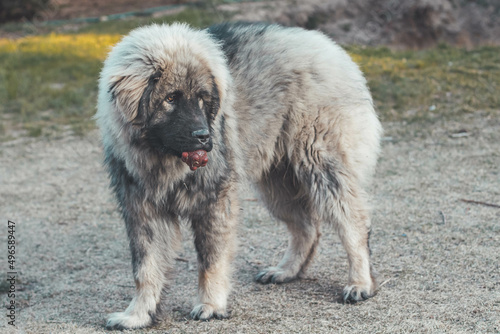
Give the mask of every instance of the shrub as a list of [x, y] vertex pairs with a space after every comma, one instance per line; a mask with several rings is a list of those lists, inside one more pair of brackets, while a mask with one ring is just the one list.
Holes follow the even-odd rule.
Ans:
[[30, 20], [34, 18], [36, 14], [37, 14], [49, 6], [49, 0], [2, 0], [0, 3], [0, 23], [3, 23], [11, 21], [19, 21], [23, 19]]

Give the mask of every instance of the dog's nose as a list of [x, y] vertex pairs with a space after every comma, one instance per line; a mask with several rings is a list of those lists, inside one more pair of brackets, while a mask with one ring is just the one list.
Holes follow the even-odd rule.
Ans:
[[207, 143], [210, 137], [210, 134], [208, 130], [206, 129], [200, 129], [202, 130], [197, 130], [192, 132], [191, 136], [198, 139], [200, 143], [205, 144]]

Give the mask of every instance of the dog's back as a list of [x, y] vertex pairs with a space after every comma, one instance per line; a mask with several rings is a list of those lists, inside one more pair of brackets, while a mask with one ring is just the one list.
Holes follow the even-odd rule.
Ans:
[[238, 119], [240, 138], [245, 155], [253, 158], [247, 165], [247, 172], [254, 179], [260, 179], [260, 172], [269, 170], [273, 163], [284, 158], [293, 160], [303, 144], [307, 143], [320, 155], [334, 156], [353, 169], [363, 184], [371, 178], [378, 155], [381, 126], [373, 107], [372, 99], [363, 74], [345, 51], [322, 33], [295, 28], [286, 28], [276, 25], [254, 24], [224, 24], [210, 28], [209, 32], [222, 43], [235, 85], [236, 98], [234, 109]]

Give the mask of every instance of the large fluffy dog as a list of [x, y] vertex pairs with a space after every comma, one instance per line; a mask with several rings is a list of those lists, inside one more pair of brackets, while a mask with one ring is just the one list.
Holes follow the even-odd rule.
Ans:
[[[369, 244], [370, 219], [365, 188], [372, 176], [379, 151], [380, 126], [364, 76], [343, 50], [321, 33], [271, 25], [222, 25], [200, 31], [181, 24], [145, 26], [133, 31], [114, 47], [106, 61], [100, 77], [97, 121], [102, 133], [106, 164], [125, 222], [130, 244], [136, 293], [128, 308], [123, 312], [110, 315], [107, 326], [117, 328], [137, 328], [151, 325], [158, 316], [161, 293], [166, 283], [166, 274], [173, 264], [178, 243], [180, 221], [190, 221], [198, 257], [199, 286], [197, 303], [192, 312], [193, 319], [224, 318], [230, 285], [230, 264], [235, 248], [235, 234], [238, 217], [238, 183], [248, 180], [255, 184], [263, 200], [274, 216], [286, 223], [290, 233], [289, 246], [281, 262], [260, 272], [256, 280], [262, 283], [281, 283], [300, 278], [311, 262], [317, 248], [321, 222], [329, 222], [335, 227], [348, 254], [349, 280], [344, 292], [344, 300], [354, 302], [373, 296], [376, 286], [369, 260]], [[190, 160], [194, 151], [207, 152], [208, 164], [193, 171], [200, 161]]]

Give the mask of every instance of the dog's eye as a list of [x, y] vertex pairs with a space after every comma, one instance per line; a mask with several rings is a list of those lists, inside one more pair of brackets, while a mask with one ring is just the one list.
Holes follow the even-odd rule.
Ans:
[[175, 102], [175, 97], [174, 95], [170, 95], [166, 97], [165, 100], [167, 102], [171, 104]]

